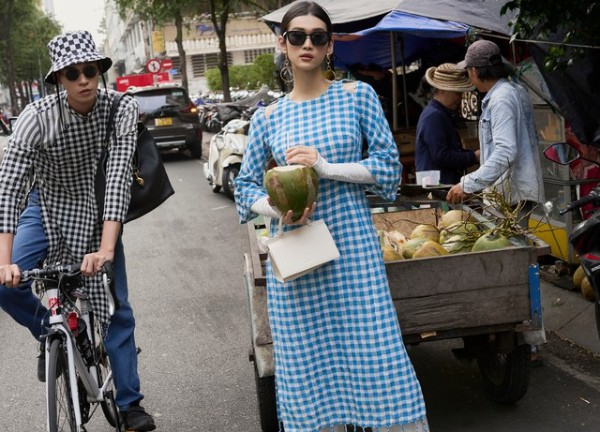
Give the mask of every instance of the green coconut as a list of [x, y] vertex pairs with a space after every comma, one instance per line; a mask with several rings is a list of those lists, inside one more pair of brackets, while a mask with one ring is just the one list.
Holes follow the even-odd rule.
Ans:
[[466, 221], [459, 221], [453, 223], [447, 227], [440, 230], [440, 235], [439, 240], [440, 244], [444, 243], [451, 237], [458, 235], [465, 236], [469, 234], [478, 232], [479, 230], [478, 226], [474, 223]]
[[409, 259], [413, 258], [415, 251], [424, 243], [430, 239], [427, 238], [417, 238], [413, 239], [410, 239], [403, 244], [402, 249], [402, 254], [404, 258]]
[[502, 235], [491, 232], [487, 232], [477, 239], [477, 240], [473, 246], [472, 251], [474, 252], [494, 250], [512, 246], [508, 238]]
[[463, 253], [470, 252], [475, 242], [466, 240], [462, 235], [453, 235], [440, 245], [445, 249], [451, 254]]
[[277, 166], [267, 171], [264, 182], [268, 194], [272, 202], [284, 215], [291, 210], [293, 213], [293, 220], [295, 221], [301, 218], [306, 208], [310, 208], [316, 200], [318, 193], [318, 177], [313, 168], [301, 165]]
[[446, 228], [453, 224], [457, 222], [461, 222], [472, 221], [471, 215], [467, 211], [457, 209], [453, 209], [443, 214], [439, 223], [437, 227], [441, 229]]
[[420, 224], [415, 227], [411, 233], [410, 238], [415, 239], [423, 238], [437, 242], [439, 241], [439, 231], [437, 227], [433, 225], [427, 224]]
[[432, 240], [426, 240], [414, 253], [412, 258], [414, 259], [445, 255], [449, 252], [443, 247], [439, 244]]

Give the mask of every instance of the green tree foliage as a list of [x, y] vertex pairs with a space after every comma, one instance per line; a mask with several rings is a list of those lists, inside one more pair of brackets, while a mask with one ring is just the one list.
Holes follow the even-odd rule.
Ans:
[[518, 38], [534, 38], [540, 40], [558, 39], [559, 44], [552, 46], [549, 50], [545, 65], [550, 71], [570, 66], [575, 59], [583, 57], [587, 46], [600, 46], [600, 1], [579, 0], [566, 3], [562, 0], [512, 0], [506, 2], [502, 9], [501, 14], [509, 10], [519, 12], [513, 24], [514, 31], [518, 33]]
[[[36, 81], [42, 81], [50, 66], [50, 61], [47, 50], [47, 42], [61, 32], [61, 27], [51, 18], [42, 13], [37, 7], [35, 0], [0, 0], [0, 54], [3, 60], [0, 64], [0, 79], [9, 88], [12, 112], [16, 114], [25, 105], [31, 101], [31, 82]], [[20, 101], [16, 91], [17, 83], [21, 84]]]
[[[264, 84], [268, 85], [270, 88], [274, 88], [276, 84], [275, 79], [275, 67], [272, 54], [264, 54], [257, 57], [254, 63], [249, 65], [236, 65], [229, 67], [229, 78], [230, 86], [234, 88], [253, 90], [258, 89]], [[206, 77], [208, 86], [211, 91], [223, 91], [221, 73], [217, 67], [206, 71]]]

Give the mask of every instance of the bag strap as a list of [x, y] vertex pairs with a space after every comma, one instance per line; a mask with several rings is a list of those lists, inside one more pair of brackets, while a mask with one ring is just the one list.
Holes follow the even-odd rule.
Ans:
[[122, 93], [116, 93], [116, 94], [112, 101], [110, 108], [109, 116], [107, 124], [105, 137], [103, 142], [103, 146], [105, 149], [109, 149], [110, 136], [113, 130], [114, 120], [118, 106], [123, 95]]
[[[279, 218], [278, 227], [278, 231], [276, 235], [275, 235], [276, 237], [281, 236], [284, 234], [283, 227], [283, 214], [282, 217]], [[312, 222], [311, 218], [307, 219], [307, 223], [304, 225], [310, 225]]]

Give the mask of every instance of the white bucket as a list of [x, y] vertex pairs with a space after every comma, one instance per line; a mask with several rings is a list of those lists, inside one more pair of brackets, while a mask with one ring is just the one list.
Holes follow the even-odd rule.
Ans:
[[440, 170], [430, 170], [428, 171], [424, 171], [416, 172], [416, 184], [423, 186], [435, 186], [440, 184]]

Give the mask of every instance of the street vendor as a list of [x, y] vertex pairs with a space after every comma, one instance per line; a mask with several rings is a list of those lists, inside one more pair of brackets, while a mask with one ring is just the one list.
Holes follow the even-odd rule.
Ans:
[[458, 183], [451, 188], [447, 195], [447, 202], [458, 203], [464, 201], [467, 194], [479, 192], [485, 189], [493, 189], [502, 193], [507, 204], [518, 210], [518, 224], [527, 230], [530, 214], [535, 206], [544, 200], [543, 180], [539, 156], [538, 141], [533, 115], [533, 105], [525, 89], [509, 79], [513, 68], [503, 62], [499, 47], [493, 42], [481, 39], [469, 46], [464, 60], [457, 65], [466, 69], [470, 80], [479, 91], [486, 94], [482, 101], [482, 110], [479, 122], [480, 160], [481, 165], [479, 169], [462, 177]]
[[433, 98], [420, 115], [416, 131], [416, 139], [415, 162], [417, 172], [421, 171], [440, 170], [440, 183], [445, 184], [456, 184], [469, 167], [478, 163], [480, 151], [464, 149], [455, 126], [457, 119], [457, 111], [460, 107], [463, 93], [474, 89], [464, 70], [458, 69], [456, 65], [451, 63], [445, 63], [437, 67], [431, 67], [427, 69], [424, 78], [427, 84], [432, 87]]

